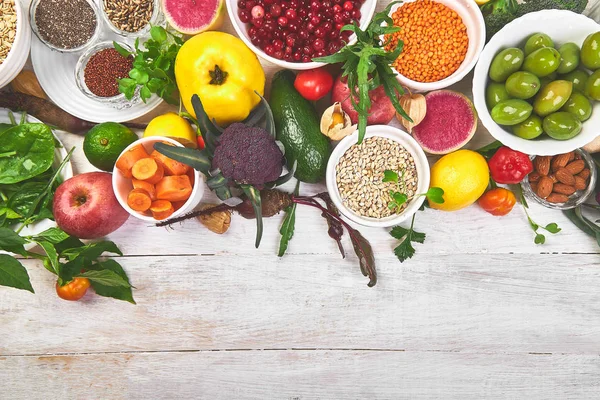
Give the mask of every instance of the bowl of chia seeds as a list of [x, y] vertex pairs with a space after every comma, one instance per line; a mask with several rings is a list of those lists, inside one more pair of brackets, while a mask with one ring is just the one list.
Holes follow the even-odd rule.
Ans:
[[[358, 131], [338, 143], [329, 160], [326, 173], [327, 187], [331, 199], [345, 217], [360, 225], [375, 227], [389, 227], [403, 222], [412, 216], [421, 206], [426, 198], [422, 195], [429, 189], [430, 179], [429, 165], [426, 155], [418, 144], [409, 134], [391, 126], [368, 126], [364, 141], [358, 145]], [[397, 180], [387, 181], [388, 175], [395, 176]], [[397, 196], [404, 197], [403, 203], [393, 193]]]
[[[80, 57], [75, 68], [75, 81], [80, 91], [90, 99], [107, 104], [115, 108], [123, 109], [131, 106], [141, 100], [137, 95], [131, 100], [127, 100], [124, 94], [120, 93], [118, 80], [126, 78], [133, 65], [133, 56], [124, 57], [115, 49], [112, 41], [102, 41], [88, 48]], [[127, 50], [132, 51], [130, 46], [121, 42], [120, 45]]]
[[165, 19], [161, 9], [160, 0], [101, 0], [101, 14], [106, 24], [114, 33], [127, 38], [146, 37], [152, 26], [161, 25], [165, 25]]
[[63, 53], [73, 53], [82, 51], [97, 40], [101, 32], [100, 14], [96, 5], [92, 0], [32, 0], [30, 7], [30, 18], [32, 30], [39, 40], [51, 49]]
[[22, 69], [28, 59], [31, 40], [31, 32], [29, 25], [27, 14], [27, 9], [23, 7], [18, 0], [0, 0], [0, 89], [8, 84]]

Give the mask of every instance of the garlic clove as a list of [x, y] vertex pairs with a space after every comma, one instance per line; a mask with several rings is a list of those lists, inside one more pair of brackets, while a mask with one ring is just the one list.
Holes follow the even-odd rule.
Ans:
[[331, 140], [338, 141], [351, 134], [357, 129], [357, 126], [352, 124], [350, 117], [342, 110], [341, 103], [337, 102], [333, 104], [333, 105], [326, 109], [321, 118], [320, 129], [323, 134], [331, 139]]
[[426, 98], [421, 94], [412, 94], [409, 92], [400, 97], [399, 101], [402, 108], [413, 121], [411, 122], [407, 120], [397, 113], [396, 116], [409, 133], [412, 133], [412, 129], [420, 123], [422, 122], [426, 115], [427, 106], [426, 103]]

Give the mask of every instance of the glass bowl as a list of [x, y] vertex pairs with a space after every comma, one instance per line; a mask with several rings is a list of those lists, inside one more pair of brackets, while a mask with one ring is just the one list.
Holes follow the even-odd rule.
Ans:
[[[78, 88], [84, 95], [93, 100], [112, 106], [113, 108], [124, 109], [132, 106], [140, 101], [139, 89], [131, 100], [127, 99], [124, 94], [120, 93], [118, 95], [110, 97], [104, 97], [98, 96], [90, 91], [85, 82], [85, 71], [87, 64], [92, 56], [102, 50], [110, 48], [114, 48], [112, 41], [102, 41], [88, 48], [80, 57], [75, 68], [75, 80]], [[118, 44], [129, 51], [133, 51], [132, 47], [124, 43], [120, 42]]]
[[[533, 191], [527, 178], [522, 181], [521, 186], [525, 195], [529, 198], [533, 199], [540, 204], [548, 208], [560, 210], [565, 210], [572, 209], [582, 204], [593, 194], [597, 179], [597, 170], [592, 156], [586, 151], [582, 149], [576, 149], [575, 152], [580, 154], [590, 172], [588, 187], [584, 190], [580, 190], [569, 196], [569, 200], [564, 203], [552, 203], [540, 197]], [[536, 159], [532, 156], [532, 160]]]
[[94, 33], [86, 43], [78, 47], [66, 49], [57, 47], [45, 40], [39, 31], [36, 21], [36, 11], [39, 4], [42, 0], [32, 0], [29, 10], [31, 26], [32, 30], [39, 40], [52, 50], [63, 53], [75, 53], [83, 50], [97, 41], [101, 31], [101, 18], [99, 10], [94, 1], [90, 0], [85, 0], [93, 10], [96, 18], [96, 25]]
[[131, 32], [120, 29], [113, 24], [106, 13], [106, 0], [100, 0], [100, 6], [102, 18], [110, 30], [120, 36], [127, 38], [136, 38], [148, 36], [152, 26], [164, 26], [166, 22], [165, 16], [162, 11], [160, 0], [152, 0], [153, 4], [153, 13], [147, 25], [135, 32]]

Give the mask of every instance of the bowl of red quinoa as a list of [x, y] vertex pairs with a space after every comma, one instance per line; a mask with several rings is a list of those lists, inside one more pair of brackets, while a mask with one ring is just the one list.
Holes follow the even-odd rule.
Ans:
[[19, 0], [0, 0], [0, 89], [8, 84], [22, 69], [28, 59], [31, 40], [31, 33], [26, 8], [23, 8]]
[[98, 39], [101, 29], [101, 17], [97, 6], [93, 0], [32, 0], [30, 7], [30, 16], [31, 28], [38, 39], [52, 50], [64, 53], [73, 53], [82, 51], [92, 44]]
[[[358, 144], [358, 131], [340, 141], [332, 153], [327, 166], [326, 179], [327, 189], [332, 200], [341, 213], [350, 220], [361, 225], [373, 227], [388, 227], [400, 224], [412, 216], [421, 206], [426, 198], [422, 195], [429, 189], [430, 173], [427, 157], [416, 141], [407, 133], [391, 126], [377, 125], [368, 127], [363, 142]], [[391, 192], [401, 192], [407, 196], [407, 201], [400, 207], [389, 207], [392, 200]], [[398, 177], [398, 182], [384, 182], [384, 172], [387, 170], [395, 172]]]
[[[131, 106], [140, 100], [137, 95], [131, 100], [127, 100], [124, 94], [120, 93], [118, 80], [128, 78], [128, 74], [133, 65], [133, 56], [123, 57], [114, 47], [113, 42], [105, 41], [96, 44], [86, 50], [80, 57], [75, 68], [75, 81], [80, 91], [88, 97], [93, 100], [108, 104], [118, 108]], [[124, 43], [118, 43], [127, 50], [132, 51], [131, 47]]]

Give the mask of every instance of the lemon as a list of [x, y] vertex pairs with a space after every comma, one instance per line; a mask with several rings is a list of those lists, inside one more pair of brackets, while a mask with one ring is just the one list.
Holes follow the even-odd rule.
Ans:
[[197, 135], [195, 130], [187, 120], [175, 113], [171, 112], [158, 116], [151, 120], [146, 128], [143, 137], [154, 136], [163, 136], [171, 138], [190, 148], [197, 148]]
[[88, 131], [84, 139], [83, 148], [84, 153], [89, 162], [97, 168], [104, 171], [112, 171], [119, 156], [126, 147], [138, 139], [137, 135], [130, 129], [121, 124], [113, 122], [107, 122], [96, 125]]
[[485, 158], [476, 152], [469, 150], [460, 150], [444, 156], [433, 165], [431, 169], [431, 187], [438, 187], [444, 190], [444, 198], [445, 202], [443, 204], [429, 203], [432, 208], [447, 211], [455, 211], [466, 207], [474, 203], [485, 191], [489, 182], [489, 169]]

